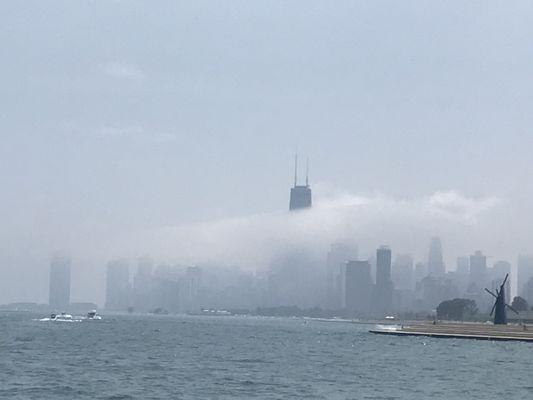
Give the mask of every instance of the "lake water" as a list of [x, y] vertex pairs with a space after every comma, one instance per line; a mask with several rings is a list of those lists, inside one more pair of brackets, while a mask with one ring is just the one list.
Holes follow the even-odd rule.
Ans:
[[0, 312], [0, 398], [15, 399], [318, 399], [533, 399], [533, 344], [522, 343], [384, 336], [367, 333], [370, 326], [334, 322], [304, 321], [299, 319], [256, 318], [248, 317], [104, 316], [104, 320], [68, 323], [36, 321], [36, 315]]

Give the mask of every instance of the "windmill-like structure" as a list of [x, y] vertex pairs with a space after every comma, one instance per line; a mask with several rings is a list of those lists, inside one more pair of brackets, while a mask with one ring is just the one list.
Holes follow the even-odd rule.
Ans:
[[502, 284], [501, 283], [500, 290], [496, 289], [496, 294], [486, 288], [484, 289], [496, 299], [491, 311], [490, 316], [494, 315], [494, 325], [507, 325], [507, 315], [506, 310], [508, 308], [518, 315], [519, 314], [512, 306], [508, 305], [505, 301], [505, 285], [508, 278], [508, 274], [507, 274]]

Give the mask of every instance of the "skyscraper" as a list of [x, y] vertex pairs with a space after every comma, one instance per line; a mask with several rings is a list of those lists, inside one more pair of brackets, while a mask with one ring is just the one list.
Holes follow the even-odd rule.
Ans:
[[129, 266], [127, 261], [123, 260], [116, 260], [108, 263], [107, 270], [106, 299], [106, 303], [105, 308], [109, 310], [123, 311], [127, 309], [130, 304], [130, 300], [131, 286], [129, 280]]
[[518, 294], [525, 298], [526, 285], [533, 276], [533, 255], [519, 255], [517, 265]]
[[348, 261], [345, 266], [345, 308], [352, 314], [367, 314], [370, 309], [370, 304], [372, 293], [372, 281], [370, 271], [371, 267], [369, 261]]
[[450, 277], [453, 283], [458, 289], [460, 293], [466, 293], [468, 289], [469, 281], [469, 266], [470, 264], [468, 256], [461, 256], [456, 258], [456, 266], [455, 273], [450, 274]]
[[396, 289], [407, 290], [413, 290], [414, 286], [414, 272], [413, 265], [414, 261], [412, 256], [408, 254], [400, 254], [395, 257], [395, 261], [393, 265], [392, 272], [392, 278], [394, 285]]
[[441, 242], [439, 237], [433, 237], [431, 240], [429, 249], [428, 260], [428, 274], [437, 277], [443, 277], [445, 274], [445, 267], [443, 261], [442, 251], [442, 247]]
[[465, 257], [463, 256], [461, 257], [457, 257], [456, 262], [456, 273], [461, 275], [462, 276], [467, 276], [469, 273], [469, 257]]
[[[509, 262], [502, 260], [496, 262], [491, 270], [491, 288], [494, 293], [502, 284], [505, 279], [506, 275], [511, 274], [511, 265]], [[505, 302], [510, 304], [511, 298], [511, 278], [510, 275], [506, 282], [505, 287]]]
[[294, 186], [290, 192], [290, 199], [289, 210], [293, 211], [301, 209], [310, 208], [312, 205], [312, 194], [311, 189], [309, 185], [308, 172], [308, 164], [307, 162], [306, 175], [306, 181], [305, 185], [298, 185], [297, 178], [297, 155], [295, 155], [295, 165]]
[[194, 267], [188, 267], [184, 276], [181, 280], [180, 291], [180, 311], [187, 312], [198, 311], [200, 307], [199, 301], [200, 299], [200, 293], [202, 270], [199, 266]]
[[391, 278], [391, 250], [386, 246], [381, 246], [376, 252], [376, 275], [375, 296], [375, 300], [374, 304], [378, 313], [387, 313], [391, 311], [392, 307], [393, 284]]
[[478, 250], [474, 254], [470, 256], [470, 276], [469, 280], [470, 284], [474, 284], [477, 289], [482, 289], [487, 283], [487, 269], [486, 256], [482, 252]]
[[[495, 263], [494, 264], [491, 272], [493, 279], [499, 279], [503, 280], [507, 274], [511, 274], [511, 264], [507, 261], [503, 260], [500, 260]], [[510, 279], [507, 280], [510, 281]]]
[[317, 306], [323, 302], [320, 294], [324, 292], [324, 281], [323, 264], [309, 253], [307, 248], [292, 246], [292, 248], [282, 253], [271, 262], [268, 280], [268, 303], [273, 306], [295, 305], [299, 307], [305, 308]]
[[358, 249], [356, 245], [351, 245], [344, 243], [333, 243], [327, 255], [326, 286], [326, 308], [331, 309], [338, 309], [342, 307], [345, 286], [343, 282], [345, 274], [344, 270], [347, 261], [357, 259]]
[[70, 303], [71, 268], [71, 263], [69, 258], [61, 256], [55, 256], [52, 260], [50, 268], [49, 297], [49, 305], [58, 311], [65, 311], [68, 307]]
[[151, 294], [153, 281], [152, 268], [153, 270], [152, 261], [149, 257], [142, 257], [138, 259], [137, 270], [133, 282], [133, 301], [134, 309], [138, 311], [147, 311], [151, 308], [153, 308]]
[[532, 277], [525, 283], [523, 289], [521, 298], [522, 296], [529, 304], [533, 304], [533, 277]]

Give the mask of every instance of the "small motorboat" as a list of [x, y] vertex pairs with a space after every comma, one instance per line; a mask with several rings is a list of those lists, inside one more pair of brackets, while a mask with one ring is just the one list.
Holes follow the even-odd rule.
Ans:
[[92, 310], [88, 312], [86, 318], [88, 320], [100, 320], [103, 318], [95, 311], [97, 310]]
[[46, 317], [38, 320], [40, 321], [65, 322], [79, 322], [83, 320], [78, 317], [74, 317], [70, 314], [64, 313], [66, 312], [63, 312], [59, 313], [51, 313], [49, 317]]
[[73, 316], [64, 312], [62, 312], [57, 314], [56, 313], [52, 313], [50, 316], [49, 320], [51, 321], [66, 322], [72, 322], [73, 320]]

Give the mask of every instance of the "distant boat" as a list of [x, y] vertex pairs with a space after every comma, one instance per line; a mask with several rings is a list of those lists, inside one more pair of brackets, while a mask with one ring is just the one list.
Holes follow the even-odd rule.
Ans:
[[49, 318], [43, 318], [39, 321], [45, 321], [64, 322], [71, 322], [75, 321], [71, 315], [64, 312], [60, 313], [52, 313]]
[[233, 314], [231, 312], [226, 310], [210, 309], [202, 309], [201, 311], [201, 315], [220, 316], [229, 316]]
[[97, 310], [92, 310], [88, 312], [86, 318], [88, 320], [100, 320], [103, 318], [95, 311]]

